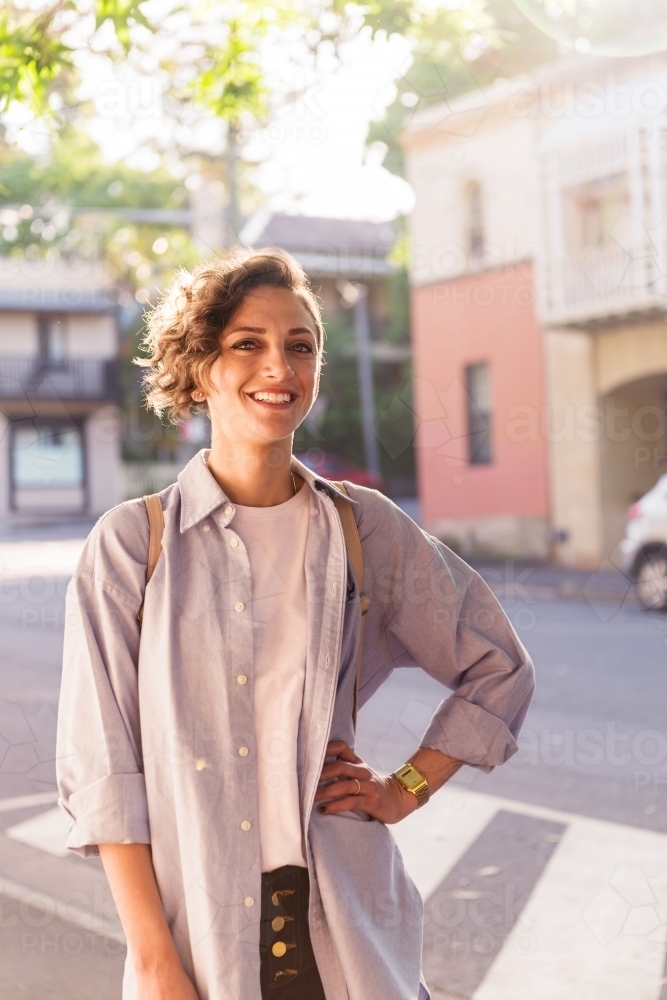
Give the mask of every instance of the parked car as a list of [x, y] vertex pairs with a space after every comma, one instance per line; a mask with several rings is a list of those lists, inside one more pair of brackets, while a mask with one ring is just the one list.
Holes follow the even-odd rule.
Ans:
[[310, 451], [296, 455], [297, 459], [301, 461], [305, 466], [324, 478], [335, 481], [346, 480], [354, 484], [382, 491], [384, 490], [384, 483], [381, 477], [355, 464], [340, 456], [317, 449], [311, 449]]
[[626, 534], [620, 546], [624, 569], [635, 582], [640, 603], [647, 609], [656, 610], [667, 608], [667, 475], [664, 475], [647, 494], [629, 508], [627, 516]]

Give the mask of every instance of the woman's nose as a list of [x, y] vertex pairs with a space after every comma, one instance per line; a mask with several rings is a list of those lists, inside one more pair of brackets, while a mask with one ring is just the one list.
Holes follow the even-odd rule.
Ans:
[[265, 374], [275, 377], [282, 377], [293, 374], [293, 370], [288, 357], [284, 351], [276, 348], [270, 352], [266, 359]]

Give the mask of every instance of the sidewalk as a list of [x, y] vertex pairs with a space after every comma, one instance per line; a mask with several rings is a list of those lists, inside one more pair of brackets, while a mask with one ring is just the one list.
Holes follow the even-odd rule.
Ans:
[[[622, 606], [639, 607], [632, 582], [616, 569], [608, 568], [595, 572], [576, 570], [542, 564], [533, 564], [515, 560], [493, 560], [476, 556], [465, 560], [479, 572], [499, 598], [509, 600], [550, 600], [557, 599], [576, 600], [614, 605], [619, 610]], [[17, 529], [10, 535], [0, 532], [0, 579], [9, 580], [48, 573], [53, 576], [68, 577], [73, 571], [87, 535], [93, 526], [93, 520]]]
[[496, 595], [503, 599], [546, 600], [561, 599], [613, 604], [619, 609], [623, 606], [640, 607], [632, 581], [618, 570], [607, 568], [597, 571], [586, 571], [542, 564], [534, 564], [512, 560], [497, 561], [474, 557], [465, 560], [481, 574]]

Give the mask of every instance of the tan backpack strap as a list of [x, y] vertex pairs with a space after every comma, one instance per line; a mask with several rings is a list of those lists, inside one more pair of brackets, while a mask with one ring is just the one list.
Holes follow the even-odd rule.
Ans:
[[[146, 570], [146, 585], [150, 581], [162, 549], [162, 538], [164, 530], [164, 519], [161, 501], [158, 493], [143, 497], [147, 513], [149, 525], [149, 539]], [[143, 618], [143, 601], [137, 617], [140, 623]]]
[[[353, 709], [353, 725], [356, 732], [358, 705], [358, 695], [363, 656], [363, 649], [365, 616], [370, 607], [370, 600], [363, 590], [364, 576], [364, 567], [363, 552], [357, 525], [351, 505], [339, 496], [335, 495], [334, 501], [341, 523], [348, 557], [350, 561], [359, 592], [362, 613], [360, 637], [357, 652]], [[334, 486], [347, 495], [347, 490], [342, 482], [334, 482]]]

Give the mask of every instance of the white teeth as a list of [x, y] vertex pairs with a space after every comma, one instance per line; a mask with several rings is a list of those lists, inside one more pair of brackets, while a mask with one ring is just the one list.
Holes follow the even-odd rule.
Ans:
[[278, 393], [262, 391], [253, 393], [253, 397], [258, 401], [264, 401], [272, 403], [281, 403], [290, 402], [292, 395], [289, 393]]

